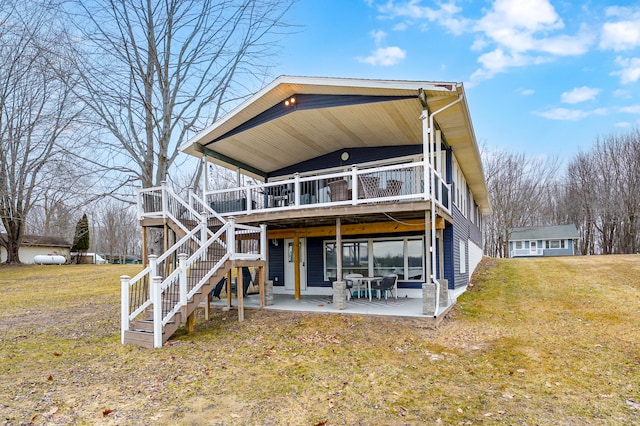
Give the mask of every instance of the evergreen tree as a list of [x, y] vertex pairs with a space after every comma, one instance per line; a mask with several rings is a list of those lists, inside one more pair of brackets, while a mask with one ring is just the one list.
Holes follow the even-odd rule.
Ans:
[[72, 251], [77, 252], [78, 254], [82, 253], [87, 252], [90, 246], [89, 229], [88, 218], [85, 212], [82, 217], [77, 223], [75, 231], [74, 240], [72, 248]]

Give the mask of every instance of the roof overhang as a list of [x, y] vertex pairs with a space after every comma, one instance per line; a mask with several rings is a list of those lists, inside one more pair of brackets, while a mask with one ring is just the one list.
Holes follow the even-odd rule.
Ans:
[[[345, 148], [362, 148], [395, 145], [422, 144], [422, 122], [419, 118], [423, 108], [418, 96], [419, 88], [426, 94], [427, 109], [432, 113], [462, 97], [461, 101], [437, 114], [434, 119], [446, 142], [453, 150], [475, 198], [483, 213], [490, 214], [491, 210], [479, 152], [461, 83], [376, 80], [281, 76], [217, 121], [193, 137], [180, 148], [185, 153], [200, 157], [205, 153], [209, 161], [230, 169], [240, 169], [249, 175], [263, 179], [271, 172]], [[284, 103], [294, 98], [296, 102]]]

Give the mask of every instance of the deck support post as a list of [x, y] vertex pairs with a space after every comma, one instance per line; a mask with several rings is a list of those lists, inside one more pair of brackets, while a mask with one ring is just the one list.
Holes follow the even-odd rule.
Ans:
[[178, 253], [178, 259], [180, 272], [179, 273], [179, 291], [180, 303], [182, 307], [183, 315], [186, 315], [187, 311], [187, 284], [186, 265], [186, 261], [189, 255], [185, 253]]
[[230, 309], [232, 305], [232, 296], [231, 292], [232, 288], [232, 281], [231, 283], [232, 277], [232, 269], [230, 269], [227, 273], [226, 291], [227, 295], [227, 309]]
[[244, 289], [243, 276], [242, 271], [240, 266], [236, 268], [237, 275], [236, 288], [238, 303], [238, 318], [239, 322], [244, 321]]
[[125, 332], [129, 330], [130, 325], [129, 320], [129, 312], [130, 308], [129, 303], [129, 288], [130, 276], [124, 275], [120, 277], [121, 285], [121, 343], [124, 344], [125, 342]]
[[343, 275], [342, 266], [342, 243], [341, 222], [341, 218], [337, 216], [336, 221], [336, 264], [337, 268], [336, 277], [336, 281], [342, 281]]
[[300, 272], [300, 237], [296, 234], [293, 239], [293, 250], [294, 272], [294, 296], [295, 300], [300, 300], [301, 296], [301, 285], [300, 281], [301, 277]]
[[195, 329], [195, 311], [192, 312], [192, 313], [187, 316], [186, 323], [186, 329], [188, 333], [193, 333]]
[[162, 278], [161, 276], [152, 276], [151, 285], [151, 292], [153, 311], [153, 336], [154, 348], [162, 348], [162, 296], [161, 292]]

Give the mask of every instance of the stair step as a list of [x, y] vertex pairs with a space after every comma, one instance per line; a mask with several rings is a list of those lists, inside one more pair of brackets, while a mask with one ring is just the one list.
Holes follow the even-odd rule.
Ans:
[[125, 331], [124, 340], [124, 344], [133, 344], [147, 348], [152, 349], [154, 348], [153, 341], [153, 333], [146, 332], [142, 331], [135, 331], [131, 330], [129, 331]]

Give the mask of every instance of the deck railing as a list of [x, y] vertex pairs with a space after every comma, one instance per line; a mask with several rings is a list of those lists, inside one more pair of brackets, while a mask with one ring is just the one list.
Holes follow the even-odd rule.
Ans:
[[359, 168], [353, 165], [350, 171], [321, 173], [306, 177], [296, 174], [291, 178], [265, 183], [251, 184], [243, 187], [206, 191], [204, 203], [223, 216], [245, 214], [257, 212], [351, 205], [375, 203], [427, 200], [433, 195], [435, 203], [450, 213], [450, 186], [446, 184], [439, 174], [435, 173], [434, 185], [436, 189], [434, 194], [425, 193], [423, 168], [425, 162], [413, 162], [372, 168]]
[[148, 308], [153, 307], [154, 339], [154, 347], [160, 347], [162, 343], [162, 329], [221, 267], [228, 260], [266, 260], [266, 230], [265, 226], [255, 227], [235, 224], [234, 219], [226, 220], [213, 211], [194, 195], [190, 195], [188, 204], [163, 184], [161, 187], [143, 189], [138, 191], [138, 218], [163, 218], [170, 219], [184, 231], [185, 235], [164, 253], [159, 256], [149, 256], [149, 265], [133, 278], [126, 276], [121, 277], [121, 302], [122, 306], [121, 323], [122, 343], [131, 323], [143, 314]]

